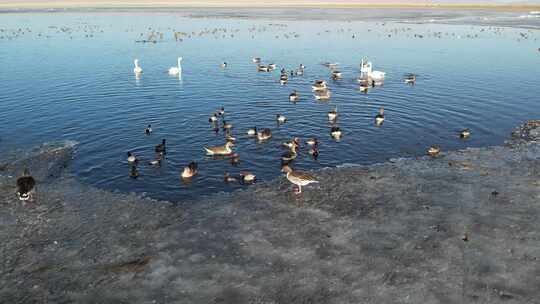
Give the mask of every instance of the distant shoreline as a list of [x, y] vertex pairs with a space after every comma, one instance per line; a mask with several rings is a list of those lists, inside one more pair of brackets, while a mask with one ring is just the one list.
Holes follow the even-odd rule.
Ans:
[[166, 1], [119, 1], [114, 3], [108, 2], [68, 1], [38, 2], [0, 3], [0, 10], [10, 10], [14, 11], [23, 10], [75, 10], [79, 9], [83, 10], [118, 9], [160, 9], [203, 8], [218, 8], [222, 9], [233, 8], [315, 8], [342, 9], [434, 9], [457, 10], [488, 10], [511, 11], [525, 11], [540, 10], [540, 4], [487, 4], [483, 3], [447, 4], [436, 4], [414, 3], [409, 4], [399, 3], [352, 3], [306, 2], [299, 2], [287, 3], [283, 0], [279, 0], [274, 2], [261, 3], [214, 1], [201, 2], [201, 1], [182, 2], [174, 0]]

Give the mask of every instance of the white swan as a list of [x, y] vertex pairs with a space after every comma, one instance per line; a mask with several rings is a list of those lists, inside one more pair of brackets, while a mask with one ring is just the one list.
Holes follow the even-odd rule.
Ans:
[[134, 62], [135, 67], [134, 70], [133, 70], [135, 74], [139, 74], [142, 73], [142, 69], [139, 65], [138, 62], [139, 64], [139, 60], [137, 59], [135, 59]]
[[171, 67], [168, 71], [169, 74], [172, 75], [177, 75], [181, 74], [182, 70], [181, 64], [182, 58], [183, 57], [178, 57], [178, 66], [174, 67]]

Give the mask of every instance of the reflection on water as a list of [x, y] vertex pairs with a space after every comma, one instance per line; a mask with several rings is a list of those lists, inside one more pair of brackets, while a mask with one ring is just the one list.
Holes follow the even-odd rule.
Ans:
[[[336, 166], [346, 163], [375, 163], [391, 158], [423, 155], [431, 145], [440, 145], [443, 150], [500, 144], [514, 126], [525, 120], [540, 117], [538, 78], [540, 79], [538, 44], [539, 33], [531, 30], [474, 26], [314, 20], [292, 21], [186, 18], [174, 13], [161, 13], [148, 20], [138, 13], [76, 13], [52, 15], [32, 14], [4, 14], [2, 26], [17, 37], [0, 39], [0, 120], [4, 125], [0, 153], [60, 139], [80, 141], [73, 165], [73, 172], [84, 182], [104, 188], [147, 193], [154, 197], [174, 200], [245, 187], [237, 183], [224, 184], [224, 172], [237, 177], [242, 170], [252, 171], [260, 182], [279, 177], [284, 142], [299, 136], [301, 144], [292, 166], [304, 170]], [[207, 119], [222, 105], [226, 110], [225, 120], [232, 124], [231, 135], [235, 137], [239, 163], [233, 167], [230, 158], [207, 158], [202, 146], [223, 146], [227, 133], [220, 125], [216, 132]], [[367, 55], [377, 69], [386, 72], [384, 85], [370, 88], [365, 95], [359, 89], [360, 60]], [[311, 87], [316, 79], [326, 80], [331, 94], [329, 101], [315, 100]], [[245, 132], [252, 127], [272, 129], [272, 138], [262, 143]], [[148, 165], [155, 158], [154, 147], [167, 138], [167, 153], [160, 166]], [[199, 173], [189, 181], [181, 181], [180, 172], [191, 161], [197, 161]], [[130, 178], [132, 172], [125, 158], [127, 151], [133, 151], [140, 159], [136, 179]], [[295, 70], [301, 63], [306, 66], [303, 75], [289, 75], [286, 84], [280, 85], [280, 69]], [[182, 77], [168, 75], [167, 70], [179, 55], [184, 57]], [[252, 57], [262, 57], [262, 64], [277, 63], [273, 72], [257, 72]], [[312, 157], [304, 141], [314, 136], [318, 141], [318, 157]], [[337, 62], [341, 76], [334, 79], [325, 62]], [[139, 58], [144, 74], [133, 76], [133, 58]], [[156, 37], [156, 43], [134, 43], [149, 32]], [[376, 127], [375, 117], [383, 106], [385, 123]], [[415, 86], [405, 84], [406, 73], [417, 74]], [[459, 130], [472, 129], [471, 138], [459, 139]], [[327, 115], [337, 105], [338, 120], [330, 122]], [[331, 134], [332, 127], [339, 127], [343, 135], [336, 141]], [[301, 98], [296, 102], [289, 102], [289, 96], [295, 89]], [[288, 120], [282, 124], [277, 123], [275, 114], [283, 114]], [[143, 131], [149, 123], [155, 131], [147, 137]]]

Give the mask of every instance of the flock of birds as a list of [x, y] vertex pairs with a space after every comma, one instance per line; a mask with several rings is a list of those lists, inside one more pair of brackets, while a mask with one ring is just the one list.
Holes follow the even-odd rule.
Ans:
[[[236, 140], [232, 133], [233, 125], [225, 119], [226, 115], [225, 109], [222, 107], [210, 115], [208, 120], [217, 131], [220, 124], [225, 134], [225, 143], [220, 146], [203, 147], [206, 155], [221, 158], [225, 157], [230, 160], [231, 165], [236, 166], [240, 161], [240, 155], [233, 150]], [[301, 143], [299, 137], [295, 137], [281, 145], [287, 150], [281, 156], [281, 171], [286, 174], [287, 180], [294, 184], [294, 192], [298, 194], [302, 193], [302, 187], [319, 181], [309, 172], [294, 170], [290, 164], [295, 160], [301, 147]], [[384, 72], [371, 71], [371, 62], [362, 60], [361, 71], [369, 65], [369, 71], [361, 74], [358, 80], [361, 92], [367, 93], [369, 87], [381, 85], [384, 80]], [[23, 173], [17, 180], [17, 194], [20, 200], [25, 201], [32, 199], [36, 182], [26, 167]], [[238, 182], [242, 184], [252, 184], [256, 182], [256, 175], [248, 171], [240, 171], [239, 176], [233, 176], [225, 171], [223, 176], [224, 182], [230, 183]], [[325, 80], [316, 80], [312, 85], [313, 96], [317, 100], [325, 101], [330, 99], [331, 93]], [[342, 137], [343, 132], [336, 124], [339, 114], [336, 106], [326, 114], [331, 125], [330, 134], [333, 139], [338, 140]], [[268, 128], [260, 129], [255, 127], [247, 129], [246, 134], [257, 139], [260, 143], [272, 139], [272, 130]], [[167, 141], [163, 138], [161, 143], [155, 146], [156, 158], [147, 163], [152, 166], [160, 166], [167, 152]], [[199, 173], [197, 162], [192, 161], [181, 170], [180, 177], [184, 180], [189, 180]], [[140, 161], [133, 152], [129, 151], [127, 155], [127, 162], [130, 167], [130, 177], [135, 178], [139, 176], [138, 166]], [[302, 76], [306, 67], [301, 63], [297, 69], [289, 71], [281, 68], [280, 84], [285, 85], [288, 81], [289, 75]], [[319, 156], [319, 141], [314, 137], [306, 140], [304, 144], [308, 147], [308, 154], [315, 159]], [[270, 72], [276, 69], [277, 65], [272, 63], [265, 65], [261, 65], [261, 58], [256, 57], [251, 59], [256, 66], [256, 70], [260, 72]], [[327, 63], [322, 64], [329, 68], [331, 79], [341, 79], [342, 73], [337, 69], [338, 63]], [[168, 74], [181, 77], [182, 71], [182, 57], [177, 57], [177, 66], [169, 67]], [[385, 120], [384, 106], [374, 117], [374, 123], [381, 127]], [[416, 74], [409, 73], [404, 75], [404, 83], [412, 85], [416, 85]], [[436, 158], [442, 150], [439, 146], [433, 145], [427, 150], [427, 154]], [[135, 59], [133, 72], [137, 77], [144, 72], [137, 59]], [[458, 133], [460, 138], [465, 139], [471, 137], [471, 130], [467, 128]], [[297, 102], [301, 97], [296, 90], [289, 94], [290, 102]], [[276, 123], [282, 124], [287, 122], [287, 117], [281, 114], [276, 114]], [[144, 131], [146, 135], [153, 134], [152, 125], [147, 125]], [[219, 65], [223, 69], [227, 68], [228, 64], [224, 62]]]

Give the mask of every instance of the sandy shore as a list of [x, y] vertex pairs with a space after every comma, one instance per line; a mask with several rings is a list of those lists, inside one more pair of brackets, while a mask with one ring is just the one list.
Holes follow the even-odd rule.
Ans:
[[79, 9], [142, 8], [146, 9], [157, 8], [183, 8], [188, 7], [192, 8], [197, 7], [203, 8], [208, 7], [219, 7], [223, 8], [232, 7], [244, 7], [251, 8], [256, 7], [267, 8], [290, 7], [334, 8], [386, 8], [445, 9], [489, 9], [510, 11], [517, 10], [521, 11], [536, 10], [540, 9], [540, 4], [513, 4], [501, 3], [497, 4], [483, 3], [461, 3], [457, 4], [453, 3], [431, 4], [427, 3], [371, 2], [356, 3], [344, 2], [308, 1], [287, 1], [283, 0], [271, 1], [244, 1], [240, 0], [232, 1], [217, 0], [195, 1], [163, 0], [159, 1], [138, 0], [122, 1], [69, 1], [65, 0], [55, 1], [18, 1], [0, 0], [0, 9]]
[[[282, 179], [231, 194], [210, 196], [199, 201], [174, 204], [132, 195], [113, 193], [82, 185], [64, 172], [74, 152], [72, 146], [49, 146], [0, 167], [0, 300], [9, 303], [283, 303], [535, 303], [540, 295], [540, 230], [540, 122], [531, 122], [516, 131], [505, 146], [447, 152], [437, 158], [401, 159], [378, 165], [324, 170], [315, 173], [321, 185], [306, 188], [303, 196], [292, 195], [289, 183]], [[22, 205], [14, 196], [15, 177], [23, 166], [29, 166], [38, 180], [38, 204]]]

